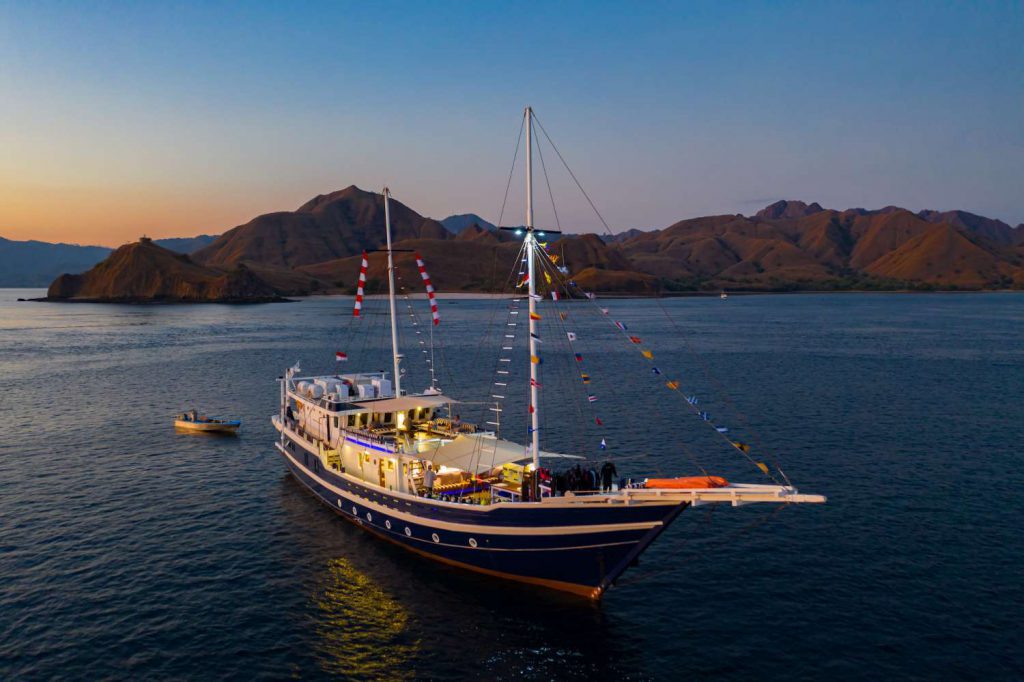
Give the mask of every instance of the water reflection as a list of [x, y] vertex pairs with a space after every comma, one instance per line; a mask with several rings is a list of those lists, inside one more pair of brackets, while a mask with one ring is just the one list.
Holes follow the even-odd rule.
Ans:
[[381, 541], [340, 518], [288, 474], [281, 481], [281, 505], [293, 535], [295, 554], [288, 558], [293, 575], [307, 574], [297, 583], [307, 583], [314, 611], [301, 620], [313, 623], [317, 664], [323, 671], [348, 677], [396, 679], [450, 677], [601, 679], [607, 677], [636, 677], [642, 668], [641, 643], [629, 635], [629, 622], [612, 623], [600, 604], [571, 595], [505, 581], [442, 565]]
[[329, 561], [323, 572], [323, 581], [313, 600], [320, 610], [316, 628], [316, 646], [318, 663], [325, 672], [344, 675], [349, 678], [399, 680], [412, 678], [421, 642], [409, 632], [410, 615], [404, 606], [342, 556]]

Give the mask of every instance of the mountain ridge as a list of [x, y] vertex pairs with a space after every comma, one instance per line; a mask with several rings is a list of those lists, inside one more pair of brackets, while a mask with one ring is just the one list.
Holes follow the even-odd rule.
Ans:
[[[731, 214], [684, 219], [657, 231], [630, 230], [608, 237], [566, 234], [546, 246], [579, 285], [594, 291], [641, 293], [732, 290], [765, 291], [810, 290], [1024, 288], [1024, 229], [966, 212], [910, 211], [893, 205], [875, 210], [856, 208], [839, 211], [800, 201], [782, 200], [750, 216]], [[193, 264], [221, 274], [241, 269], [280, 295], [351, 291], [362, 250], [370, 252], [370, 277], [381, 277], [379, 249], [383, 246], [383, 196], [351, 186], [307, 200], [297, 210], [265, 214], [232, 229], [191, 254]], [[473, 221], [460, 223], [458, 235], [393, 198], [391, 216], [396, 250], [396, 264], [409, 286], [417, 285], [413, 252], [420, 252], [426, 260], [436, 287], [442, 291], [500, 291], [514, 266], [520, 238]], [[193, 272], [200, 286], [213, 275]], [[139, 286], [123, 283], [134, 292]]]

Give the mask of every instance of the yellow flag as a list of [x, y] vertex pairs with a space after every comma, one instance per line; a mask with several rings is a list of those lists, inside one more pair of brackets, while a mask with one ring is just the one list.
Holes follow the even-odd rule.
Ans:
[[536, 364], [540, 364], [540, 358], [537, 356], [531, 356], [531, 363]]
[[567, 319], [567, 315], [569, 315], [565, 312], [560, 312], [559, 315], [560, 319], [564, 321], [565, 320]]
[[557, 263], [559, 259], [559, 255], [555, 254], [556, 255], [549, 255], [550, 259], [553, 264], [557, 264]]
[[674, 390], [678, 390], [680, 383], [677, 381], [669, 380], [671, 381], [666, 382], [666, 386], [671, 389]]
[[761, 471], [766, 475], [768, 475], [769, 471], [769, 470], [766, 464], [762, 462], [757, 462], [756, 464]]
[[550, 276], [547, 272], [542, 273], [544, 274], [545, 279], [548, 284], [551, 284], [552, 280]]
[[640, 351], [644, 357], [648, 359], [653, 359], [653, 354], [651, 351], [647, 350]]

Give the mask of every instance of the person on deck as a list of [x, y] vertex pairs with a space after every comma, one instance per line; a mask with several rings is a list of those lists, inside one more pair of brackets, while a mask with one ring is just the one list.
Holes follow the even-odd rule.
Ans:
[[429, 496], [432, 494], [436, 478], [436, 474], [432, 467], [429, 463], [424, 473], [424, 489], [425, 487], [424, 495]]
[[601, 488], [603, 492], [608, 492], [612, 490], [612, 482], [617, 474], [617, 471], [615, 466], [610, 460], [605, 462], [601, 469]]

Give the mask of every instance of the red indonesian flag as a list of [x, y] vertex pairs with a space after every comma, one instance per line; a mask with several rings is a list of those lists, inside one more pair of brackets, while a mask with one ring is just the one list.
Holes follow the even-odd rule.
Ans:
[[336, 361], [340, 362], [343, 361], [347, 361], [348, 357], [346, 353], [339, 351], [337, 352], [336, 353]]

